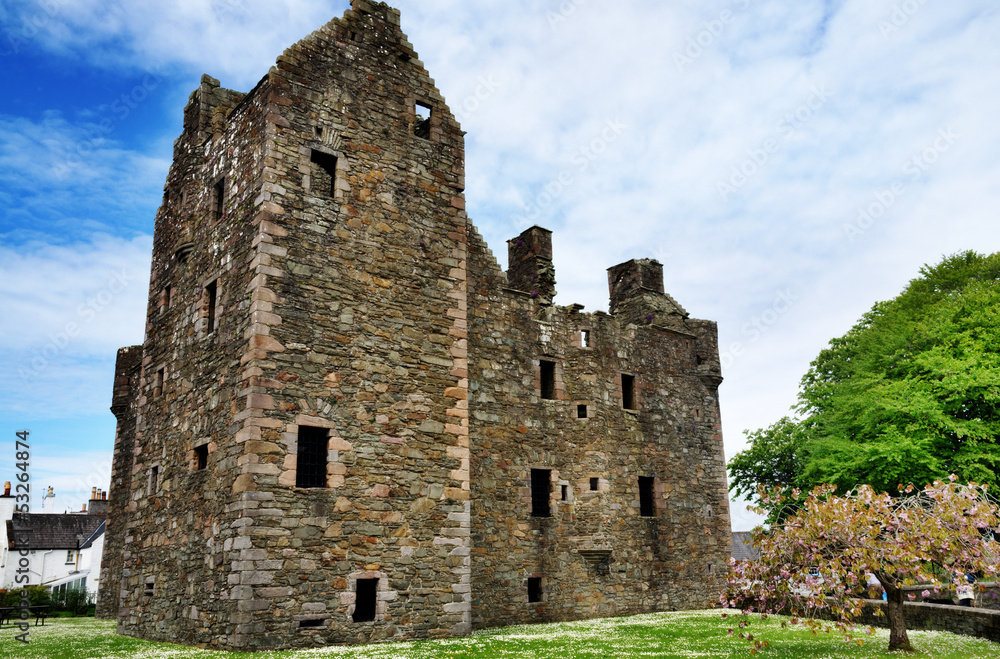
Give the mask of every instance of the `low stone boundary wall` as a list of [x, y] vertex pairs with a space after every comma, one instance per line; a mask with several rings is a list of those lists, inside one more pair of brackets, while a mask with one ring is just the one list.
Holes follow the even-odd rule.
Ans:
[[[977, 582], [975, 593], [976, 591], [975, 607], [980, 608], [996, 610], [1000, 610], [1000, 583], [994, 582]], [[922, 592], [928, 589], [927, 586], [907, 586], [903, 588], [905, 593], [915, 595], [917, 601], [926, 601], [922, 596]], [[945, 590], [935, 594], [932, 589], [929, 598], [951, 599], [956, 605], [958, 601], [953, 590], [949, 591]]]
[[[1000, 643], [1000, 610], [965, 607], [954, 605], [931, 604], [919, 602], [904, 602], [904, 612], [907, 630], [914, 631], [924, 630], [931, 631], [942, 631], [982, 638]], [[866, 606], [861, 616], [855, 620], [859, 624], [888, 628], [888, 619], [885, 613], [886, 602], [879, 600], [866, 600]], [[876, 610], [882, 610], [882, 616], [876, 615]], [[819, 617], [826, 619], [827, 616], [820, 615]]]

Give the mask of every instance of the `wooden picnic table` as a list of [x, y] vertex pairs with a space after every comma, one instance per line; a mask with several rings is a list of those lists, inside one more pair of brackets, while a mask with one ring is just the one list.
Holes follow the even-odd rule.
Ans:
[[[8, 621], [13, 622], [21, 619], [20, 613], [24, 607], [0, 607], [0, 628]], [[29, 616], [34, 614], [36, 627], [41, 622], [43, 627], [49, 605], [28, 606]]]

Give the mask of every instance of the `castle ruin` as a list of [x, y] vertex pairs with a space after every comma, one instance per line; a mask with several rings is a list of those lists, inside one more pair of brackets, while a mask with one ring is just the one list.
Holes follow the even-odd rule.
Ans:
[[610, 314], [556, 305], [551, 232], [533, 226], [508, 243], [509, 267], [505, 274], [464, 212], [464, 134], [404, 34], [396, 10], [370, 0], [353, 0], [351, 9], [287, 50], [249, 94], [228, 90], [207, 76], [189, 98], [155, 226], [145, 343], [119, 351], [112, 409], [118, 420], [98, 615], [117, 618], [121, 634], [227, 650], [257, 650], [465, 635], [474, 628], [707, 607], [722, 584], [731, 542], [718, 394], [721, 378], [715, 323], [694, 319], [664, 291], [661, 264], [637, 259], [609, 269]]

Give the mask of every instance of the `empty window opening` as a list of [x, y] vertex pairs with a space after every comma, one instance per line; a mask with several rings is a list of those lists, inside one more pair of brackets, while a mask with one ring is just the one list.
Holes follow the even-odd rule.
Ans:
[[216, 327], [216, 314], [217, 292], [217, 281], [214, 281], [205, 287], [207, 310], [206, 332], [210, 333], [214, 332]]
[[352, 618], [354, 622], [361, 622], [374, 621], [376, 617], [377, 587], [379, 579], [375, 578], [371, 579], [358, 579], [356, 587], [356, 596], [355, 609]]
[[155, 593], [155, 581], [146, 581], [144, 587], [144, 595], [151, 596]]
[[645, 477], [639, 476], [639, 483], [640, 505], [640, 515], [644, 517], [651, 517], [655, 516], [654, 496], [654, 477]]
[[622, 386], [622, 391], [623, 409], [636, 410], [637, 408], [635, 402], [635, 376], [632, 375], [622, 374], [621, 378]]
[[544, 399], [553, 400], [556, 398], [555, 391], [555, 362], [542, 360], [540, 362], [540, 381], [541, 397]]
[[323, 129], [321, 126], [317, 126], [314, 128], [315, 134], [316, 136], [322, 138], [323, 133]]
[[586, 348], [591, 347], [590, 340], [591, 342], [591, 335], [590, 330], [581, 330], [581, 347]]
[[303, 488], [317, 488], [326, 486], [327, 468], [327, 454], [328, 438], [326, 429], [306, 426], [300, 426], [298, 434], [296, 486]]
[[595, 477], [591, 477], [593, 478], [590, 478], [590, 490], [593, 491], [598, 491], [599, 487], [599, 478]]
[[213, 187], [213, 220], [217, 221], [222, 219], [224, 215], [225, 197], [225, 177], [216, 182]]
[[531, 469], [531, 478], [532, 517], [550, 517], [550, 495], [551, 489], [550, 478], [551, 470], [541, 469]]
[[564, 501], [568, 501], [568, 486], [566, 485], [561, 485], [561, 500]]
[[430, 139], [430, 128], [431, 124], [432, 108], [427, 104], [417, 101], [415, 104], [415, 109], [416, 119], [414, 131], [415, 136], [425, 139]]
[[195, 461], [195, 466], [196, 470], [203, 470], [207, 468], [208, 458], [208, 444], [204, 444], [199, 446], [194, 447]]
[[588, 418], [588, 406], [584, 404], [577, 406], [577, 418], [584, 419]]
[[322, 619], [309, 619], [305, 620], [299, 620], [299, 628], [317, 628], [323, 626], [324, 620]]
[[318, 166], [312, 169], [313, 178], [318, 182], [312, 189], [332, 197], [335, 195], [336, 181], [337, 157], [333, 155], [317, 150], [311, 150], [311, 162]]
[[147, 491], [147, 495], [151, 495], [157, 493], [158, 489], [159, 481], [159, 466], [153, 466], [150, 472], [148, 486]]
[[528, 577], [528, 602], [531, 603], [542, 602], [542, 577]]
[[162, 395], [164, 390], [164, 385], [165, 369], [161, 368], [154, 373], [153, 382], [153, 396], [157, 397]]

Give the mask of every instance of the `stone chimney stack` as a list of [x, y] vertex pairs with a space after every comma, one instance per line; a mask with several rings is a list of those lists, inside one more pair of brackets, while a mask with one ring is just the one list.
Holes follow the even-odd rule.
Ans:
[[11, 493], [11, 483], [12, 482], [8, 481], [4, 483], [4, 492], [3, 496], [5, 497], [9, 497], [11, 496], [10, 491]]
[[608, 269], [610, 300], [609, 312], [620, 319], [623, 324], [649, 325], [656, 324], [679, 330], [688, 314], [673, 298], [664, 292], [663, 267], [658, 261], [651, 259], [634, 259]]
[[55, 496], [54, 491], [52, 486], [49, 486], [47, 492], [43, 497], [43, 511], [46, 513], [50, 513], [54, 512], [54, 504]]
[[515, 238], [508, 241], [508, 267], [507, 274], [509, 286], [514, 289], [529, 293], [544, 306], [551, 305], [556, 293], [554, 267], [552, 261], [552, 246], [551, 231], [534, 225]]
[[92, 491], [92, 496], [88, 504], [87, 510], [89, 515], [107, 515], [108, 503], [106, 496], [107, 493], [94, 487]]

